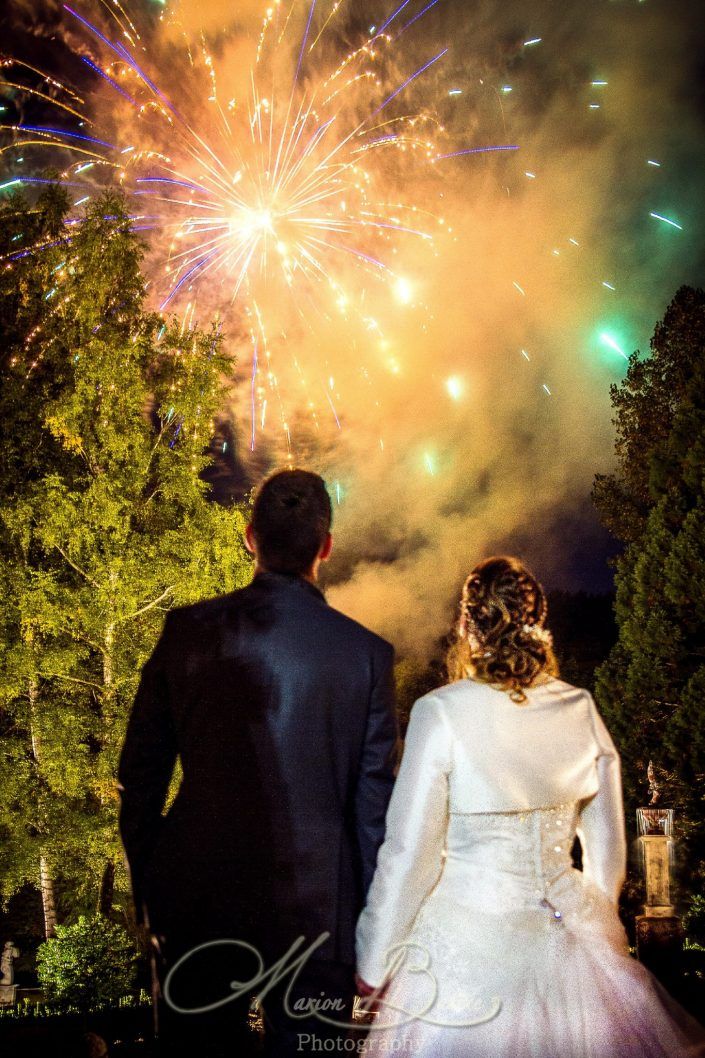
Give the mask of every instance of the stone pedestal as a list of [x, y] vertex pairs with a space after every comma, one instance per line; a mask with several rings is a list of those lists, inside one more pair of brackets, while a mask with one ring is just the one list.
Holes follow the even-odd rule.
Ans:
[[682, 968], [681, 963], [684, 935], [680, 919], [672, 914], [656, 915], [649, 913], [637, 917], [636, 922], [637, 957], [666, 987], [674, 990], [680, 976]]
[[17, 1001], [17, 986], [13, 984], [0, 984], [0, 1006], [14, 1006]]
[[640, 835], [639, 840], [645, 879], [646, 897], [643, 914], [636, 919], [637, 954], [640, 961], [671, 991], [675, 991], [681, 972], [681, 960], [684, 936], [680, 920], [671, 901], [670, 874], [673, 846], [672, 842], [673, 810], [650, 806], [637, 812]]
[[649, 833], [638, 838], [641, 845], [644, 866], [646, 893], [645, 914], [660, 918], [673, 917], [674, 911], [670, 896], [670, 875], [671, 841], [665, 833]]

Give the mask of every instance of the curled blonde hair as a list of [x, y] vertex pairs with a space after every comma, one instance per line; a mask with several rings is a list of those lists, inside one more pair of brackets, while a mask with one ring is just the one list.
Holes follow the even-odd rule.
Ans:
[[487, 559], [473, 569], [463, 585], [459, 616], [447, 657], [448, 679], [455, 681], [469, 676], [507, 691], [514, 702], [522, 703], [528, 700], [523, 688], [529, 687], [542, 673], [558, 676], [558, 664], [553, 650], [551, 634], [545, 626], [547, 607], [545, 592], [537, 580], [518, 559], [504, 556]]

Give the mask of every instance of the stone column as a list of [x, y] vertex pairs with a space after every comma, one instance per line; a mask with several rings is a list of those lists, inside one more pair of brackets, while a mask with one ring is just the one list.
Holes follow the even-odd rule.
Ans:
[[636, 918], [637, 957], [672, 991], [676, 988], [680, 974], [683, 939], [682, 925], [671, 901], [671, 865], [673, 845], [673, 810], [658, 807], [653, 804], [637, 810], [639, 837], [646, 890], [644, 913]]

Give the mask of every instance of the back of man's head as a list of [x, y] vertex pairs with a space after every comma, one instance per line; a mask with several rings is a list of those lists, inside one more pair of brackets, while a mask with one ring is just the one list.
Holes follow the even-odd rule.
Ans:
[[323, 480], [318, 474], [298, 469], [289, 469], [275, 472], [263, 482], [256, 494], [251, 525], [260, 565], [268, 571], [302, 575], [310, 570], [324, 545], [331, 527], [332, 505]]

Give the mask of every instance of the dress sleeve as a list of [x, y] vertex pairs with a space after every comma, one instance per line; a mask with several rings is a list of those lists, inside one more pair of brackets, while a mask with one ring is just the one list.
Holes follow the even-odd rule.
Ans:
[[598, 746], [597, 766], [599, 790], [583, 806], [578, 826], [578, 833], [582, 849], [584, 875], [592, 882], [616, 905], [626, 873], [626, 842], [620, 759], [611, 737], [591, 697], [590, 706], [593, 727]]
[[448, 777], [451, 767], [451, 734], [437, 699], [427, 698], [418, 701], [411, 712], [402, 761], [387, 813], [385, 840], [380, 849], [375, 874], [369, 891], [367, 905], [358, 919], [356, 939], [358, 973], [369, 985], [379, 986], [386, 976], [387, 952], [406, 939], [419, 909], [441, 875], [448, 820]]

